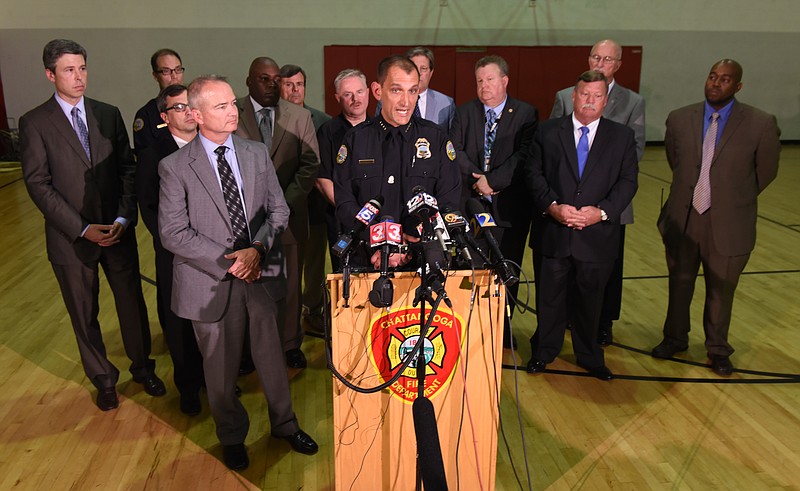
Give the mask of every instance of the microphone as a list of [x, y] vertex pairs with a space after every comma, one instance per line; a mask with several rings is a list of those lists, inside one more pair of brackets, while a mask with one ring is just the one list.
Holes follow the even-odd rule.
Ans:
[[488, 229], [492, 227], [496, 227], [494, 220], [490, 213], [486, 212], [481, 204], [475, 198], [471, 198], [466, 201], [466, 207], [468, 215], [475, 218], [470, 221], [475, 229], [476, 236], [482, 230], [490, 249], [492, 256], [497, 260], [491, 264], [496, 271], [502, 283], [508, 286], [512, 286], [520, 280], [511, 270], [505, 260], [498, 244], [492, 233]]
[[476, 250], [486, 263], [490, 262], [483, 252], [471, 236], [464, 232], [469, 232], [469, 227], [466, 221], [459, 211], [454, 210], [446, 206], [441, 210], [444, 214], [443, 221], [450, 236], [455, 243], [457, 250], [472, 264], [473, 260], [469, 251], [468, 244]]
[[407, 207], [409, 214], [419, 219], [421, 223], [426, 237], [434, 237], [434, 232], [431, 224], [431, 220], [438, 211], [438, 204], [436, 199], [427, 193], [423, 187], [418, 185], [412, 189], [413, 197], [407, 203]]
[[344, 257], [351, 252], [354, 243], [358, 237], [366, 228], [378, 215], [383, 204], [384, 198], [380, 195], [375, 198], [368, 201], [356, 215], [350, 231], [340, 235], [336, 242], [332, 247], [333, 251], [340, 257]]
[[390, 307], [393, 301], [393, 285], [388, 275], [388, 261], [393, 248], [398, 247], [402, 242], [402, 226], [398, 223], [394, 223], [392, 216], [384, 216], [380, 218], [380, 223], [370, 226], [370, 246], [373, 248], [380, 247], [380, 254], [381, 258], [380, 269], [380, 277], [373, 282], [372, 290], [367, 294], [371, 304], [376, 307]]
[[434, 223], [434, 233], [444, 252], [446, 255], [449, 252], [446, 241], [450, 240], [450, 237], [447, 231], [446, 226], [442, 218], [441, 214], [437, 212], [435, 216]]

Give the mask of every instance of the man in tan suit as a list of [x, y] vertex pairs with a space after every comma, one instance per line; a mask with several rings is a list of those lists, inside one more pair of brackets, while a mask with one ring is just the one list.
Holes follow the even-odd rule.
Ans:
[[729, 358], [734, 350], [727, 341], [735, 288], [756, 241], [757, 197], [776, 176], [780, 152], [779, 131], [775, 117], [736, 100], [734, 96], [741, 89], [742, 67], [735, 60], [723, 59], [712, 66], [705, 85], [705, 101], [673, 111], [667, 118], [665, 142], [668, 161], [673, 172], [670, 194], [660, 214], [658, 225], [665, 245], [669, 277], [669, 305], [663, 331], [665, 339], [651, 351], [655, 358], [669, 358], [688, 348], [689, 312], [699, 266], [703, 265], [706, 295], [703, 323], [706, 339], [705, 343], [713, 372], [723, 376], [731, 375], [733, 368]]
[[309, 235], [307, 197], [315, 182], [319, 169], [319, 151], [314, 128], [309, 111], [280, 98], [280, 84], [279, 67], [272, 58], [260, 57], [252, 61], [246, 82], [249, 92], [248, 96], [237, 99], [240, 115], [240, 123], [236, 134], [241, 137], [265, 143], [269, 149], [285, 199], [291, 211], [288, 229], [280, 236], [286, 258], [288, 291], [285, 304], [281, 306], [282, 316], [281, 337], [288, 367], [303, 368], [308, 364], [300, 348], [303, 336], [300, 324], [301, 302], [301, 278], [303, 249]]

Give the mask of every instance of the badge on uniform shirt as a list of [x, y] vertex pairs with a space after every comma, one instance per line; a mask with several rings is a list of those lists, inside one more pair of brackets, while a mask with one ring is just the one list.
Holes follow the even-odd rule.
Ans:
[[394, 176], [392, 175], [390, 175], [387, 180], [387, 183], [390, 184], [394, 184], [395, 180]]
[[342, 144], [337, 154], [337, 156], [336, 160], [338, 164], [343, 164], [347, 158], [348, 153], [346, 145]]
[[415, 144], [417, 149], [416, 158], [427, 159], [431, 157], [430, 146], [429, 141], [425, 138], [418, 138]]
[[453, 145], [451, 141], [449, 140], [448, 139], [446, 146], [446, 151], [448, 158], [452, 161], [454, 161], [456, 157], [456, 153]]
[[144, 123], [143, 119], [137, 117], [133, 123], [133, 131], [136, 132], [140, 131], [144, 127]]

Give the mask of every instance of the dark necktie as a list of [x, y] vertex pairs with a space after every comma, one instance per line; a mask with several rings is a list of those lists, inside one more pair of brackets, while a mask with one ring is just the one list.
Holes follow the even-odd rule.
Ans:
[[584, 171], [589, 151], [588, 136], [589, 128], [585, 126], [580, 127], [581, 135], [577, 146], [578, 168], [578, 175], [580, 179]]
[[419, 97], [416, 105], [413, 112], [413, 116], [414, 116], [421, 119], [424, 117], [422, 117], [419, 105]]
[[91, 161], [91, 154], [90, 150], [88, 130], [82, 119], [80, 117], [80, 110], [78, 107], [74, 107], [71, 111], [73, 126], [77, 134], [81, 144], [89, 160]]
[[693, 206], [698, 213], [702, 214], [710, 208], [711, 202], [710, 169], [715, 151], [716, 139], [718, 131], [718, 123], [719, 113], [716, 112], [711, 115], [712, 120], [706, 132], [703, 142], [701, 168], [699, 177], [693, 193]]
[[496, 135], [497, 118], [493, 109], [488, 109], [486, 112], [486, 125], [485, 134], [484, 157], [484, 170], [485, 172], [489, 170], [492, 150]]
[[261, 118], [258, 124], [259, 129], [263, 143], [267, 146], [267, 147], [271, 152], [272, 134], [272, 124], [271, 115], [272, 109], [265, 107], [258, 111], [261, 116]]
[[217, 166], [222, 187], [224, 198], [230, 219], [234, 238], [234, 250], [238, 250], [249, 246], [250, 242], [244, 210], [239, 192], [239, 189], [229, 164], [225, 157], [226, 146], [220, 146], [214, 151], [217, 155]]

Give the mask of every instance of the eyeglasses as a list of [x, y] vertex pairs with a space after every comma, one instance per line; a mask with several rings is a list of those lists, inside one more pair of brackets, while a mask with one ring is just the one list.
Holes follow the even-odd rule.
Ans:
[[161, 68], [156, 70], [156, 72], [163, 76], [169, 76], [174, 73], [175, 75], [181, 74], [185, 72], [185, 68], [183, 67], [178, 67], [173, 69], [167, 68]]
[[181, 103], [177, 103], [172, 106], [167, 108], [166, 109], [165, 111], [173, 110], [178, 113], [182, 113], [186, 111], [189, 107], [188, 104]]
[[619, 61], [619, 59], [613, 58], [609, 56], [602, 57], [598, 55], [590, 55], [590, 59], [597, 63], [603, 62], [604, 63], [608, 64], [613, 63]]

